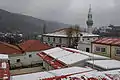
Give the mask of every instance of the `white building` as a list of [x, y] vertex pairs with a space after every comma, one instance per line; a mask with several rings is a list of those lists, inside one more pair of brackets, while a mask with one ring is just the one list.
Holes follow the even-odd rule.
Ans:
[[25, 51], [24, 52], [20, 54], [16, 54], [10, 55], [10, 57], [11, 67], [15, 67], [28, 66], [33, 66], [39, 64], [37, 65], [41, 64], [42, 66], [42, 60], [37, 56], [37, 52], [38, 53], [41, 51], [46, 50], [51, 48], [51, 47], [47, 45], [42, 43], [38, 40], [29, 40], [27, 41], [26, 41], [20, 44], [19, 47], [23, 50], [21, 51]]
[[90, 54], [92, 53], [83, 52], [85, 51], [80, 51], [75, 49], [67, 48], [61, 48], [57, 47], [55, 48], [50, 49], [40, 52], [42, 53], [37, 54], [43, 59], [43, 66], [44, 66], [46, 70], [57, 69], [61, 68], [74, 66], [85, 67], [85, 61], [94, 59], [97, 60], [104, 59], [108, 59], [108, 58], [100, 56], [94, 55]]
[[78, 49], [83, 51], [90, 52], [91, 52], [91, 42], [92, 42], [100, 37], [99, 36], [99, 35], [94, 34], [90, 33], [81, 33], [81, 35], [80, 39], [78, 43]]
[[26, 41], [22, 43], [18, 46], [15, 46], [7, 43], [1, 42], [0, 43], [0, 53], [3, 54], [8, 54], [10, 62], [10, 65], [11, 69], [19, 67], [33, 66], [33, 65], [42, 63], [42, 61], [36, 54], [43, 50], [47, 50], [47, 49], [51, 48], [51, 47], [45, 44], [39, 42], [41, 41], [37, 40], [29, 40], [27, 41]]
[[[62, 46], [67, 47], [68, 47], [69, 41], [68, 43], [68, 38], [67, 31], [71, 28], [62, 28], [64, 29], [56, 30], [56, 31], [52, 33], [44, 34], [42, 35], [43, 39], [43, 43], [44, 42], [52, 46], [56, 47], [60, 46], [58, 47], [64, 47]], [[72, 37], [70, 38], [75, 39], [75, 34], [72, 34]]]
[[[54, 32], [53, 33], [43, 34], [43, 42], [44, 42], [52, 46], [56, 47], [60, 46], [61, 47], [68, 47], [69, 42], [68, 38], [69, 39], [67, 34], [67, 30], [70, 28], [63, 28], [65, 29], [61, 29]], [[91, 42], [97, 39], [98, 39], [99, 35], [89, 33], [79, 32], [78, 38], [79, 42], [78, 45], [78, 49], [81, 50], [89, 52], [91, 52]], [[74, 36], [76, 36], [73, 32], [72, 39], [73, 39], [77, 38]], [[74, 40], [73, 42], [75, 42]]]

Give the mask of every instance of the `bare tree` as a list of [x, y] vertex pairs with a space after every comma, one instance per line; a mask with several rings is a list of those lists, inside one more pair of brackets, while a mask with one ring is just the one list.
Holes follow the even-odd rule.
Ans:
[[80, 29], [79, 31], [79, 26], [75, 25], [76, 26], [71, 26], [67, 29], [66, 33], [68, 38], [68, 47], [72, 47], [75, 48], [75, 45], [77, 49], [77, 44], [79, 40], [79, 35]]
[[71, 47], [71, 42], [73, 33], [73, 29], [71, 25], [67, 30], [66, 32], [68, 39], [68, 47]]

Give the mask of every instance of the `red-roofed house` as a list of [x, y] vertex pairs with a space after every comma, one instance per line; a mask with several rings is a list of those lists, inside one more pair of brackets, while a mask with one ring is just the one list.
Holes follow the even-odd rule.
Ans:
[[10, 59], [10, 63], [11, 65], [9, 66], [14, 66], [12, 65], [16, 66], [18, 64], [12, 64], [17, 61], [13, 61], [14, 59], [14, 57], [23, 55], [23, 50], [18, 47], [14, 45], [9, 44], [4, 42], [0, 42], [0, 54], [7, 54], [8, 55]]
[[38, 51], [45, 50], [51, 48], [51, 47], [47, 45], [42, 43], [38, 40], [29, 40], [27, 41], [26, 41], [20, 44], [20, 46], [25, 52], [29, 52]]
[[51, 47], [47, 45], [42, 43], [38, 40], [29, 40], [27, 41], [26, 41], [22, 43], [17, 46], [2, 42], [0, 42], [0, 54], [8, 54], [8, 55], [10, 59], [10, 67], [13, 68], [24, 66], [26, 66], [38, 63], [42, 63], [42, 61], [36, 54], [41, 51], [43, 50], [47, 50], [47, 49], [51, 48]]
[[25, 66], [37, 64], [42, 63], [42, 61], [36, 54], [41, 51], [44, 50], [50, 49], [51, 47], [46, 44], [41, 43], [39, 40], [28, 40], [24, 42], [20, 44], [19, 43], [19, 48], [20, 48], [25, 52], [23, 54], [19, 56], [18, 54], [18, 56], [14, 56], [12, 57], [12, 61], [10, 61], [14, 63], [13, 64], [19, 63], [20, 64], [16, 66]]
[[92, 51], [93, 53], [105, 56], [115, 59], [120, 60], [120, 38], [101, 38], [99, 39], [98, 39], [92, 42]]

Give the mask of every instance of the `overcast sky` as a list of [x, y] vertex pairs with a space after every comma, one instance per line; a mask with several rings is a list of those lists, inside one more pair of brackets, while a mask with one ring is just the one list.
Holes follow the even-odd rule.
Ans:
[[68, 24], [78, 24], [82, 26], [86, 26], [85, 23], [85, 22], [87, 18], [88, 11], [89, 5], [90, 4], [92, 5], [92, 9], [94, 24], [94, 26], [102, 26], [110, 24], [119, 25], [120, 25], [120, 0], [0, 0], [0, 8], [3, 9], [8, 10], [8, 11], [16, 13], [20, 13], [32, 16], [38, 18], [46, 20], [50, 20], [54, 21], [61, 22]]

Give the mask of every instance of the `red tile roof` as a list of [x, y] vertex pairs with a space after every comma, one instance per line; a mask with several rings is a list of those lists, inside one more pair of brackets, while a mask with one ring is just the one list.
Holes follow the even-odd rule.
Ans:
[[92, 42], [93, 43], [100, 44], [111, 45], [120, 46], [120, 38], [102, 38], [98, 39]]
[[3, 54], [10, 54], [17, 53], [15, 54], [19, 53], [22, 53], [22, 50], [18, 48], [18, 47], [4, 42], [0, 42], [0, 53]]
[[49, 45], [42, 43], [38, 40], [28, 40], [20, 44], [20, 46], [25, 52], [38, 51], [49, 49], [51, 48]]

